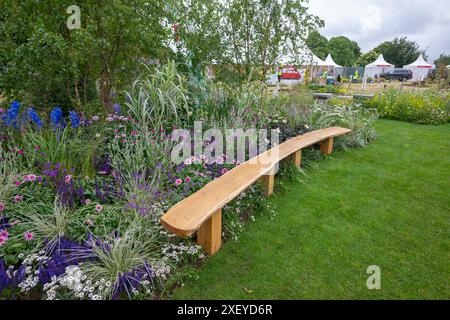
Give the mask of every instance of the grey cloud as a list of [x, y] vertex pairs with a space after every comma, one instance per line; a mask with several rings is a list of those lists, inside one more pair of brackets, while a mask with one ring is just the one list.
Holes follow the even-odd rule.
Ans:
[[[411, 40], [417, 41], [422, 49], [426, 49], [431, 63], [441, 53], [445, 52], [450, 55], [450, 1], [444, 0], [425, 1], [421, 0], [311, 0], [309, 4], [310, 11], [325, 20], [326, 27], [320, 32], [328, 37], [344, 35], [358, 42], [364, 52], [370, 50], [381, 42], [391, 40], [395, 37], [407, 36]], [[374, 10], [380, 13], [379, 28], [367, 28], [367, 21], [372, 18], [366, 15]]]

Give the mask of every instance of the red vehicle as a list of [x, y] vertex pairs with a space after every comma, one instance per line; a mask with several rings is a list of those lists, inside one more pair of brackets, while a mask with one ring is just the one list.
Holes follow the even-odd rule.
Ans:
[[282, 68], [282, 72], [281, 79], [290, 80], [300, 80], [301, 78], [300, 72], [298, 70], [295, 66], [283, 66]]

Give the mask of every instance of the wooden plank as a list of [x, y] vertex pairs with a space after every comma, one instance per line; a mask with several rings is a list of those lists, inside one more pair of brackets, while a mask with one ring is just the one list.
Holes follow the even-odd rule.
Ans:
[[352, 131], [347, 128], [333, 127], [314, 131], [305, 134], [288, 140], [268, 151], [234, 168], [224, 175], [219, 178], [212, 181], [195, 193], [176, 204], [161, 218], [161, 223], [166, 229], [175, 234], [182, 237], [186, 237], [190, 236], [196, 232], [204, 222], [210, 218], [212, 214], [223, 207], [263, 176], [269, 172], [279, 161], [289, 156], [294, 152], [333, 137], [343, 135]]
[[296, 167], [300, 168], [301, 166], [301, 150], [299, 150], [295, 152], [291, 155], [291, 160], [294, 164]]
[[207, 220], [201, 225], [197, 232], [197, 243], [202, 246], [203, 249], [207, 254], [212, 255], [216, 253], [220, 249], [222, 241], [222, 209], [219, 209]]
[[331, 137], [327, 139], [320, 142], [320, 149], [322, 153], [327, 154], [327, 155], [332, 153], [333, 147], [333, 137]]
[[268, 174], [261, 177], [262, 182], [264, 186], [265, 191], [265, 195], [268, 196], [272, 195], [274, 191], [275, 179], [275, 173], [273, 168], [272, 170], [270, 170]]

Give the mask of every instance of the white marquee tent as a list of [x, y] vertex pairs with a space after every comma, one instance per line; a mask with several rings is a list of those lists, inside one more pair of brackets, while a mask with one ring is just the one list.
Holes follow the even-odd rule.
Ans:
[[387, 71], [395, 68], [393, 64], [386, 62], [382, 54], [380, 54], [378, 58], [373, 62], [372, 63], [365, 66], [364, 77], [366, 79], [370, 77], [375, 77], [375, 75], [379, 75], [378, 76], [382, 73], [387, 72]]
[[328, 55], [324, 62], [325, 62], [325, 66], [330, 67], [338, 68], [342, 68], [343, 67], [339, 65], [332, 59], [331, 54], [328, 54]]
[[312, 55], [312, 65], [315, 66], [324, 66], [325, 62], [321, 59], [315, 55], [313, 53]]
[[427, 78], [429, 72], [432, 67], [433, 69], [433, 65], [430, 64], [425, 61], [422, 54], [421, 54], [416, 61], [410, 64], [403, 67], [403, 68], [411, 70], [413, 74], [413, 76], [412, 80], [415, 81], [422, 81]]
[[319, 67], [317, 68], [319, 72], [324, 72], [322, 71], [327, 70], [333, 74], [339, 73], [343, 70], [342, 66], [336, 64], [329, 53], [327, 57], [325, 60], [322, 60], [313, 54], [313, 67]]

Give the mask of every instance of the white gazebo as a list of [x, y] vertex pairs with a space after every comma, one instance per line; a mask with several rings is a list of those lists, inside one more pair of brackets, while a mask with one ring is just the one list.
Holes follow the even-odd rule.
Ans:
[[341, 66], [336, 63], [335, 62], [332, 58], [331, 54], [328, 54], [328, 55], [325, 60], [324, 63], [325, 61], [325, 66], [330, 67], [338, 68], [342, 68], [342, 66]]
[[412, 81], [422, 81], [426, 79], [429, 73], [429, 72], [433, 67], [434, 66], [430, 64], [425, 61], [422, 54], [421, 54], [416, 61], [408, 65], [406, 65], [402, 68], [408, 69], [412, 71], [413, 75]]
[[311, 62], [310, 67], [310, 80], [312, 81], [315, 75], [315, 72], [325, 66], [325, 61], [324, 61], [318, 57], [313, 53], [310, 51], [312, 58], [310, 61]]
[[312, 52], [312, 65], [315, 66], [322, 66], [326, 63], [325, 62], [314, 54]]
[[380, 54], [378, 58], [373, 62], [372, 63], [365, 66], [364, 76], [364, 80], [370, 77], [374, 77], [395, 68], [393, 64], [386, 62], [382, 54]]
[[317, 67], [320, 71], [328, 70], [329, 72], [333, 71], [332, 74], [338, 73], [342, 70], [342, 66], [338, 65], [332, 58], [330, 54], [329, 53], [325, 60], [322, 60], [314, 55], [313, 56], [313, 67]]

